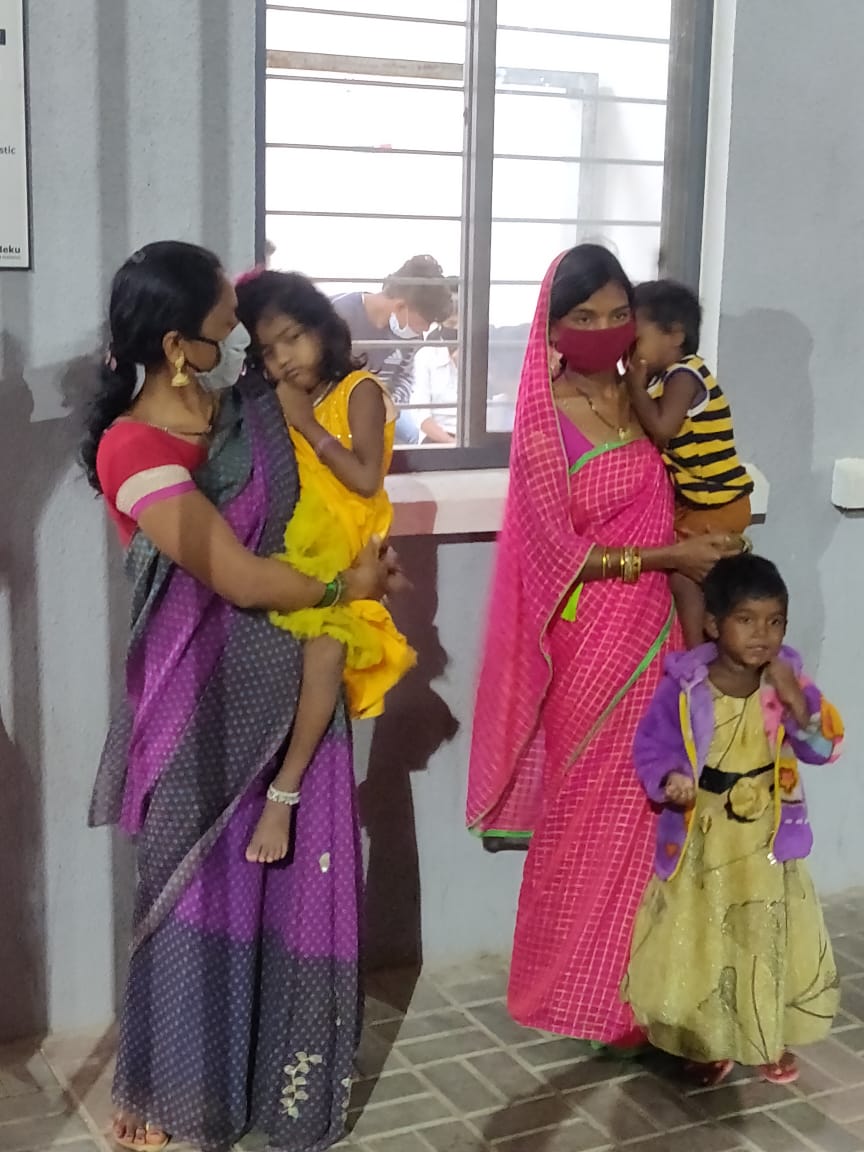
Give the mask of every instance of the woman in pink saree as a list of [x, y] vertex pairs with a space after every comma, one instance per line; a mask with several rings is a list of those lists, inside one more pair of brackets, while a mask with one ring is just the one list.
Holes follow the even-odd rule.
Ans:
[[557, 259], [544, 279], [524, 361], [512, 445], [508, 504], [499, 540], [491, 613], [477, 700], [469, 777], [468, 822], [483, 837], [530, 837], [517, 917], [509, 993], [509, 1011], [523, 1025], [623, 1048], [639, 1041], [629, 1007], [619, 1000], [635, 913], [650, 874], [654, 849], [653, 814], [633, 770], [631, 752], [635, 730], [658, 684], [664, 654], [678, 636], [666, 573], [679, 570], [700, 581], [721, 556], [737, 549], [727, 537], [710, 536], [674, 543], [672, 490], [660, 456], [631, 414], [617, 367], [635, 341], [631, 285], [615, 256], [601, 246], [580, 245]]

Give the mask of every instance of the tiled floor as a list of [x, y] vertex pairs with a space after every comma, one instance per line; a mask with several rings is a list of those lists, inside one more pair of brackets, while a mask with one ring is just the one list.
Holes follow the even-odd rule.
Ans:
[[[700, 1092], [682, 1086], [671, 1063], [658, 1059], [636, 1064], [596, 1058], [578, 1042], [523, 1031], [508, 1018], [503, 1001], [505, 978], [504, 961], [492, 959], [464, 970], [415, 977], [396, 972], [371, 980], [368, 1025], [358, 1062], [351, 1135], [343, 1148], [363, 1152], [593, 1152], [622, 1148], [640, 1152], [864, 1152], [864, 891], [833, 903], [827, 911], [843, 980], [843, 1010], [831, 1039], [805, 1053], [800, 1081], [793, 1089], [771, 1086], [741, 1075], [719, 1088]], [[110, 1113], [109, 1091], [113, 1038], [67, 1037], [0, 1050], [0, 1152], [31, 1152], [56, 1148], [62, 1152], [89, 1152], [110, 1147], [103, 1138]], [[253, 1138], [243, 1144], [251, 1152], [264, 1146]]]

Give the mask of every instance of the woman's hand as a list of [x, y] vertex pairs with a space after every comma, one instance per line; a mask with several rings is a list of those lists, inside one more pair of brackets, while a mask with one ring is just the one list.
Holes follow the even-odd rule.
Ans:
[[387, 563], [389, 571], [387, 585], [387, 595], [393, 594], [409, 590], [413, 587], [404, 572], [396, 552], [386, 540], [381, 546], [380, 551], [381, 558]]
[[719, 560], [740, 554], [744, 549], [741, 536], [715, 534], [692, 536], [677, 543], [669, 551], [670, 568], [697, 583], [701, 583], [713, 569]]
[[394, 585], [394, 580], [401, 575], [395, 552], [377, 538], [373, 538], [361, 551], [352, 567], [342, 574], [345, 584], [344, 598], [346, 602], [358, 600], [382, 600], [388, 592], [398, 590]]

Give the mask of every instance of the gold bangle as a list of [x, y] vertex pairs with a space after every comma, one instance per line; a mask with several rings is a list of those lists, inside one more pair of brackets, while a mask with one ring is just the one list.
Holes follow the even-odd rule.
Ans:
[[637, 583], [641, 577], [643, 566], [643, 562], [641, 552], [639, 548], [633, 548], [634, 557], [634, 561], [633, 584]]
[[621, 548], [619, 558], [620, 578], [623, 582], [625, 580], [626, 564], [626, 548]]
[[627, 547], [622, 550], [621, 576], [622, 582], [632, 585], [636, 583], [641, 575], [642, 563], [641, 553], [638, 548], [632, 547]]
[[601, 562], [601, 579], [606, 581], [609, 561], [609, 549], [605, 547], [602, 551]]

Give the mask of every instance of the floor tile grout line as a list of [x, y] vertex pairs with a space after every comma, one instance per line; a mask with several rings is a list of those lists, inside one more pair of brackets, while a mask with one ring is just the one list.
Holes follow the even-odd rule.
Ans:
[[[424, 1069], [454, 1062], [464, 1066], [464, 1061], [471, 1058], [466, 1055], [442, 1061], [435, 1061], [423, 1066], [417, 1066], [414, 1070], [419, 1079], [428, 1087], [430, 1093], [454, 1113], [451, 1121], [442, 1121], [438, 1124], [457, 1122], [461, 1123], [475, 1136], [486, 1149], [492, 1148], [485, 1135], [469, 1116], [460, 1111], [454, 1111], [454, 1106], [436, 1087], [424, 1074]], [[496, 1036], [494, 1037], [500, 1051], [507, 1051]], [[424, 1128], [433, 1128], [435, 1124], [430, 1124]], [[422, 1135], [423, 1130], [417, 1129], [418, 1134]], [[508, 1103], [505, 1098], [504, 1104], [505, 1108]], [[488, 1035], [488, 1029], [483, 1029]], [[424, 1138], [425, 1143], [430, 1143]], [[475, 1053], [479, 1055], [484, 1053]]]
[[425, 1145], [429, 1152], [436, 1152], [433, 1146], [426, 1138], [422, 1131], [418, 1135], [419, 1140]]
[[[442, 1092], [424, 1075], [422, 1068], [417, 1068], [417, 1074], [419, 1079], [426, 1084], [432, 1096], [436, 1098], [448, 1108], [453, 1114], [453, 1118], [456, 1122], [460, 1122], [468, 1126], [470, 1122], [467, 1115], [460, 1110], [457, 1111], [454, 1104], [446, 1098]], [[485, 1141], [485, 1136], [479, 1132], [480, 1139]], [[460, 1063], [462, 1058], [457, 1058], [455, 1062]]]
[[776, 1120], [780, 1127], [794, 1136], [814, 1152], [823, 1152], [825, 1151], [804, 1134], [793, 1128], [789, 1125], [783, 1122], [779, 1115]]
[[[112, 1146], [106, 1140], [98, 1125], [90, 1114], [83, 1101], [75, 1091], [71, 1082], [61, 1068], [55, 1066], [43, 1046], [39, 1044], [38, 1053], [66, 1100], [73, 1110], [77, 1118], [81, 1120], [101, 1152], [113, 1152]], [[56, 1141], [57, 1147], [62, 1148], [62, 1143]], [[73, 1143], [71, 1139], [65, 1143]], [[39, 1094], [44, 1094], [41, 1088]]]
[[[477, 1068], [470, 1063], [472, 1056], [464, 1056], [460, 1061], [463, 1067], [465, 1067], [469, 1075], [473, 1076], [482, 1084], [500, 1097], [504, 1106], [512, 1105], [514, 1102], [509, 1100], [506, 1094], [501, 1091], [496, 1085]], [[506, 1055], [508, 1055], [508, 1051], [505, 1047], [500, 1050]], [[476, 1053], [477, 1057], [489, 1053]]]
[[[533, 1096], [513, 1101], [504, 1100], [504, 1109], [520, 1104], [530, 1103], [537, 1099], [560, 1099], [567, 1109], [572, 1112], [571, 1104], [564, 1098], [564, 1094], [553, 1085], [544, 1082], [536, 1076], [534, 1071], [524, 1061], [517, 1061], [524, 1070], [528, 1071], [537, 1082], [538, 1088], [546, 1090], [541, 1097]], [[516, 1046], [508, 1045], [478, 1018], [472, 1015], [471, 1017], [480, 1031], [484, 1032], [494, 1040], [498, 1050], [513, 1057], [519, 1048], [534, 1046], [530, 1043], [525, 1045]], [[573, 1114], [575, 1119], [586, 1119], [590, 1127], [599, 1130], [590, 1118], [583, 1116], [580, 1109], [578, 1113]], [[472, 1067], [470, 1071], [480, 1077], [481, 1081], [491, 1084], [480, 1072]], [[502, 1004], [506, 1007], [506, 1001], [501, 998], [488, 1002]], [[491, 1110], [485, 1115], [493, 1115], [498, 1114]], [[470, 1059], [469, 1055], [459, 1059]], [[473, 1055], [483, 1055], [479, 1052]], [[439, 991], [443, 990], [436, 985]], [[538, 1043], [545, 1042], [539, 1039]], [[476, 1112], [475, 1116], [481, 1114]], [[601, 1134], [605, 1136], [601, 1129]], [[470, 1016], [470, 1010], [467, 1011]]]

